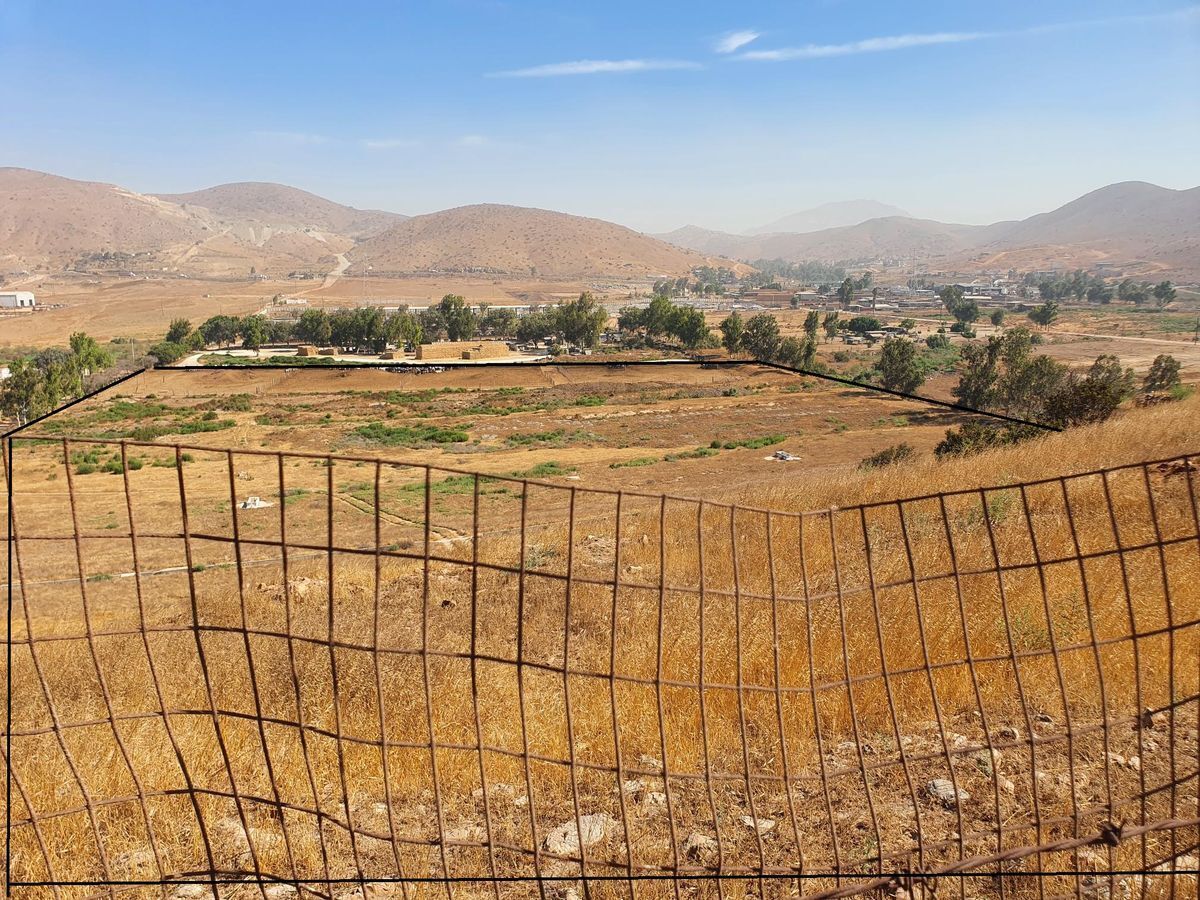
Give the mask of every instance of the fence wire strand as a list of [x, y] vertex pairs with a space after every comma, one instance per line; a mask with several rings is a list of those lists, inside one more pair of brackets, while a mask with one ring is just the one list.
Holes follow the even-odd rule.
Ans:
[[56, 900], [137, 894], [164, 900], [415, 897], [569, 900], [754, 896], [1163, 897], [1195, 892], [1200, 822], [1200, 535], [1195, 456], [857, 506], [798, 512], [514, 479], [377, 459], [20, 435], [5, 441], [12, 601], [8, 618], [7, 877], [10, 889]]

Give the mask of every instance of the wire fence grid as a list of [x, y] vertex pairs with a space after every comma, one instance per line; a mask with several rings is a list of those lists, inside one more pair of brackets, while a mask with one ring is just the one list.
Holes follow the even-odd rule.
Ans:
[[393, 896], [588, 898], [794, 896], [1120, 897], [1193, 895], [1200, 819], [1200, 527], [1195, 456], [1029, 482], [802, 513], [503, 477], [360, 457], [20, 436], [7, 440], [10, 583], [5, 869], [10, 890], [53, 899], [134, 894], [172, 899]]

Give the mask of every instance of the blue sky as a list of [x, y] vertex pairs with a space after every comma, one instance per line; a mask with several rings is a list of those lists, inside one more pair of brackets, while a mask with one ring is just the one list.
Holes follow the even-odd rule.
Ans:
[[1182, 189], [1200, 182], [1200, 7], [1182, 2], [916, 2], [833, 0], [740, 3], [481, 0], [316, 3], [0, 0], [0, 111], [0, 165], [17, 165], [154, 192], [184, 191], [227, 181], [280, 181], [353, 205], [416, 213], [476, 202], [513, 203], [597, 216], [653, 232], [693, 223], [737, 231], [822, 202], [870, 197], [945, 221], [984, 222], [1038, 213], [1109, 182], [1137, 179]]

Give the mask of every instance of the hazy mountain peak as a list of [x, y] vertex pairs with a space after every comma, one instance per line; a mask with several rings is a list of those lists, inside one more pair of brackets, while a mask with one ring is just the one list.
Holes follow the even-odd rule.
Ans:
[[889, 217], [900, 217], [911, 218], [910, 214], [902, 209], [873, 200], [851, 200], [827, 203], [783, 217], [758, 227], [747, 230], [745, 234], [794, 233], [808, 233], [831, 228], [856, 225], [874, 218]]

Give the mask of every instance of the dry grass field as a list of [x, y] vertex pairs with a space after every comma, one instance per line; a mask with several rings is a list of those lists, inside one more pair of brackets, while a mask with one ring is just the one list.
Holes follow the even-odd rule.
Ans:
[[[13, 619], [13, 879], [23, 881], [220, 880], [220, 896], [356, 895], [355, 879], [552, 876], [548, 883], [376, 884], [368, 894], [475, 896], [783, 895], [868, 887], [878, 872], [935, 871], [961, 860], [1011, 853], [1004, 877], [940, 878], [938, 896], [1181, 896], [1197, 889], [1191, 876], [1030, 876], [1028, 871], [1100, 872], [1195, 865], [1200, 566], [1194, 461], [1067, 476], [1195, 451], [1196, 400], [1128, 413], [1107, 424], [960, 461], [937, 462], [926, 452], [904, 467], [859, 472], [858, 459], [900, 439], [926, 450], [954, 418], [897, 401], [815, 386], [754, 367], [601, 371], [545, 366], [418, 375], [380, 372], [152, 372], [49, 420], [14, 448], [19, 593]], [[731, 882], [580, 881], [578, 877], [710, 873], [814, 876]], [[20, 888], [21, 895], [92, 896], [98, 888]], [[177, 900], [208, 894], [202, 883], [166, 889]], [[780, 447], [803, 457], [792, 464], [764, 459]], [[109, 444], [61, 443], [84, 434]], [[270, 506], [238, 508], [252, 494]]]

